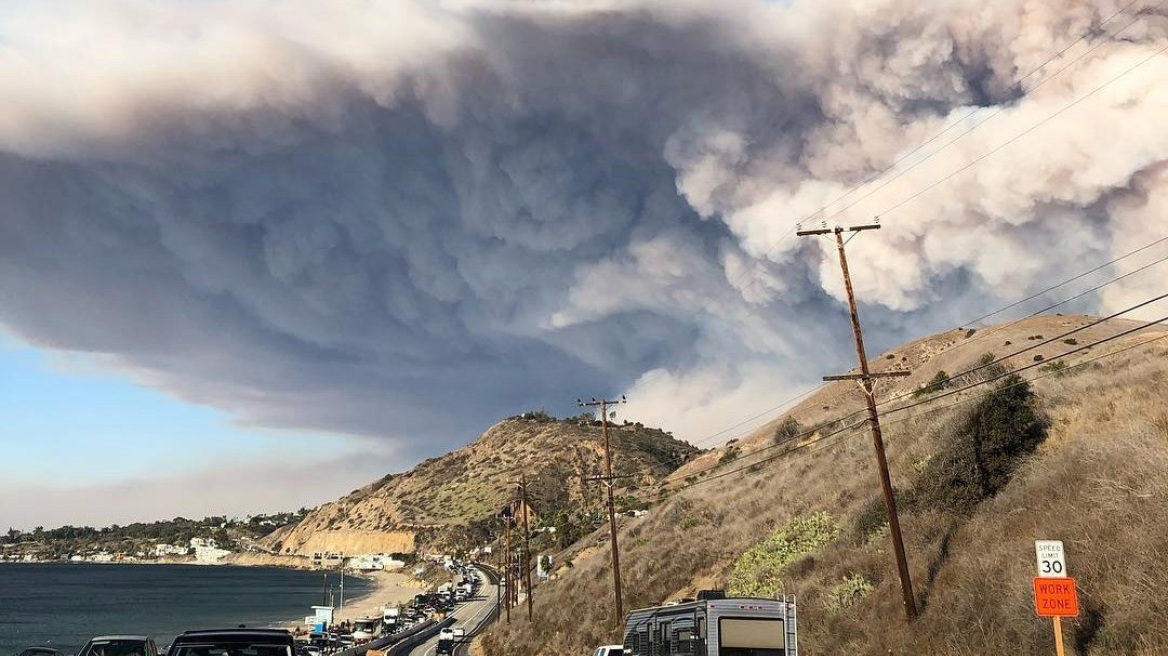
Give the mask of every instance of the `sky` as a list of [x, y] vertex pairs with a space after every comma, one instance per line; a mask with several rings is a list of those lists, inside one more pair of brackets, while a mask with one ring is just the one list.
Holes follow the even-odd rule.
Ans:
[[[1069, 0], [826, 1], [570, 0], [337, 0], [324, 9], [309, 0], [49, 0], [7, 3], [0, 11], [0, 392], [0, 524], [23, 528], [285, 510], [316, 504], [467, 443], [503, 417], [535, 409], [575, 415], [577, 397], [628, 395], [622, 414], [708, 447], [748, 416], [765, 421], [783, 401], [854, 365], [842, 283], [829, 242], [794, 238], [795, 224], [883, 224], [848, 246], [870, 352], [954, 327], [1168, 235], [1168, 88], [1168, 17], [1153, 1]], [[1162, 292], [1154, 268], [1086, 295], [1064, 311], [1113, 312]], [[1162, 244], [1012, 311], [1022, 314], [1167, 255]]]

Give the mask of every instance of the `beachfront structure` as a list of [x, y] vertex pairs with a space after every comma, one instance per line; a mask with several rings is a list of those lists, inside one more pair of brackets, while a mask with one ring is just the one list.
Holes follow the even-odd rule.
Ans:
[[337, 568], [343, 564], [345, 557], [344, 553], [334, 552], [325, 552], [317, 551], [312, 553], [311, 558], [312, 565], [316, 567]]
[[352, 569], [362, 571], [376, 571], [398, 569], [405, 566], [406, 562], [395, 559], [385, 554], [362, 554], [351, 558], [348, 566]]
[[190, 551], [190, 547], [177, 545], [165, 544], [156, 544], [154, 547], [154, 556], [157, 557], [176, 556], [187, 555]]
[[194, 548], [194, 554], [196, 562], [205, 563], [214, 563], [218, 562], [224, 557], [232, 553], [227, 550], [209, 546], [199, 546]]

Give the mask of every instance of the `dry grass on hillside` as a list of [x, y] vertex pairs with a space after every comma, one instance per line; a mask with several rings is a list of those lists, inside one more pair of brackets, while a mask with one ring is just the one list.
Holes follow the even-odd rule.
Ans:
[[[507, 419], [495, 425], [469, 446], [423, 462], [409, 472], [387, 476], [309, 514], [300, 524], [266, 541], [265, 546], [281, 552], [304, 553], [314, 550], [354, 551], [343, 543], [353, 534], [372, 531], [382, 533], [403, 532], [427, 547], [439, 548], [459, 544], [481, 544], [490, 540], [499, 525], [492, 519], [507, 502], [522, 474], [528, 476], [530, 497], [537, 513], [551, 517], [569, 515], [574, 519], [596, 503], [597, 487], [584, 484], [584, 478], [600, 473], [603, 452], [600, 427], [575, 420], [555, 420], [545, 415]], [[622, 503], [640, 505], [634, 498], [639, 489], [651, 486], [698, 451], [693, 446], [659, 430], [636, 424], [621, 424], [610, 428], [617, 475], [635, 475], [618, 481]]]
[[[1168, 573], [1158, 562], [1168, 543], [1168, 350], [1148, 346], [1058, 374], [1052, 371], [1033, 385], [1050, 425], [1049, 439], [1017, 469], [1012, 480], [994, 497], [963, 514], [930, 507], [906, 507], [901, 520], [922, 616], [910, 626], [902, 620], [899, 585], [885, 532], [872, 531], [871, 511], [879, 493], [867, 431], [852, 430], [795, 452], [783, 460], [753, 468], [747, 456], [724, 466], [745, 471], [683, 490], [653, 509], [647, 517], [623, 520], [621, 534], [626, 610], [691, 595], [698, 587], [722, 587], [740, 554], [795, 518], [827, 511], [840, 529], [840, 536], [822, 549], [796, 560], [783, 574], [784, 590], [800, 597], [802, 649], [815, 654], [930, 654], [1043, 653], [1053, 651], [1050, 622], [1033, 616], [1030, 584], [1034, 566], [1033, 539], [1064, 539], [1071, 573], [1080, 581], [1083, 616], [1064, 624], [1072, 653], [1096, 655], [1168, 653], [1168, 631], [1158, 619], [1168, 615], [1168, 603], [1156, 591], [1168, 588]], [[493, 629], [483, 642], [489, 656], [580, 655], [621, 638], [611, 613], [611, 574], [603, 529], [564, 557], [577, 556], [577, 565], [536, 590], [536, 622], [530, 627], [524, 619]], [[897, 490], [909, 490], [971, 404], [947, 407], [959, 397], [891, 416], [885, 423], [890, 463]], [[871, 593], [850, 595], [848, 586], [861, 579], [872, 584]], [[813, 398], [804, 410], [806, 418], [823, 404]], [[1100, 348], [1078, 359], [1098, 356], [1107, 349]], [[770, 438], [759, 434], [756, 445]]]

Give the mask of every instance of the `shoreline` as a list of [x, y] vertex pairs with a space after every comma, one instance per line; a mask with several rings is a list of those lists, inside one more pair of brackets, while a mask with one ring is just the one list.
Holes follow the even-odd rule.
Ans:
[[[415, 594], [428, 588], [428, 584], [402, 571], [373, 570], [350, 574], [346, 571], [345, 578], [356, 578], [366, 583], [366, 587], [355, 597], [345, 600], [345, 606], [334, 611], [334, 624], [366, 617], [381, 617], [384, 606], [395, 606], [412, 600]], [[98, 562], [81, 562], [45, 560], [41, 561], [0, 561], [0, 565], [105, 566], [172, 566], [183, 565], [205, 567], [268, 568], [274, 569], [308, 571], [337, 574], [337, 570], [254, 562], [205, 562], [174, 560], [149, 560]], [[308, 631], [304, 621], [312, 609], [306, 608], [300, 617], [276, 621], [273, 626], [287, 629], [295, 634]]]
[[[382, 609], [386, 606], [395, 606], [412, 600], [416, 593], [425, 589], [426, 584], [403, 572], [375, 570], [358, 574], [346, 574], [347, 577], [360, 578], [369, 582], [369, 587], [358, 597], [345, 601], [344, 607], [334, 611], [333, 625], [366, 617], [382, 617]], [[303, 622], [303, 618], [287, 622], [283, 626], [295, 634], [306, 632], [308, 628]]]

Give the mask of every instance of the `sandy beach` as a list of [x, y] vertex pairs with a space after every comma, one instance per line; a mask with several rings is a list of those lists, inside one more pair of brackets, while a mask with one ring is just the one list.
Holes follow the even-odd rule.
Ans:
[[[381, 617], [383, 607], [396, 605], [410, 601], [419, 592], [425, 590], [426, 584], [400, 572], [371, 571], [373, 572], [363, 572], [358, 576], [371, 582], [369, 592], [365, 596], [346, 602], [343, 609], [338, 609], [334, 614], [334, 624], [363, 617]], [[298, 623], [292, 628], [304, 630], [308, 627]]]

